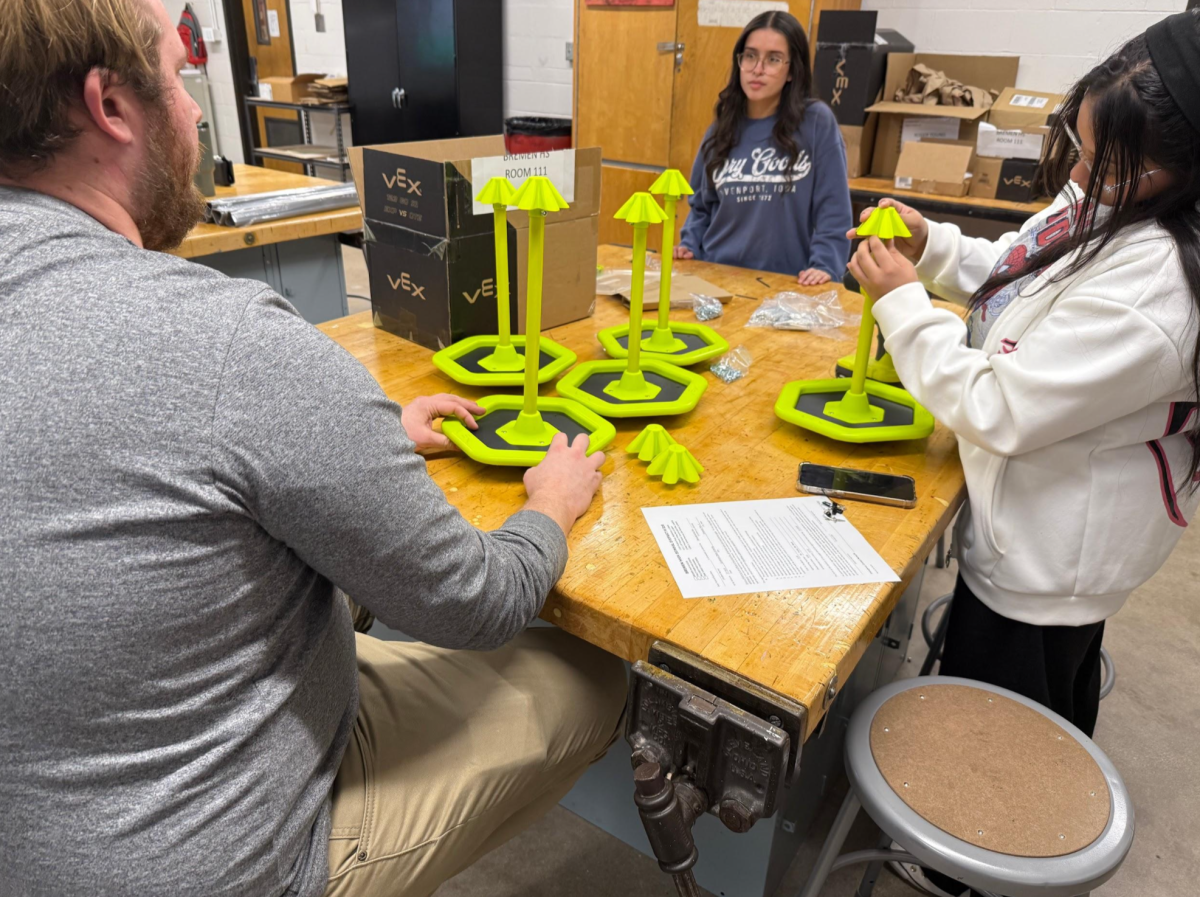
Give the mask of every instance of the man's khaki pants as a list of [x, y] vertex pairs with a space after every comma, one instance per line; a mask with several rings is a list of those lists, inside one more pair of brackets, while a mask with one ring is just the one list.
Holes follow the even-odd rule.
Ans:
[[618, 659], [557, 629], [530, 629], [501, 650], [489, 652], [453, 651], [416, 643], [382, 641], [360, 633], [356, 635], [361, 704], [356, 725], [333, 788], [328, 897], [423, 897], [486, 853], [504, 843], [552, 808], [616, 738], [626, 695], [625, 669]]

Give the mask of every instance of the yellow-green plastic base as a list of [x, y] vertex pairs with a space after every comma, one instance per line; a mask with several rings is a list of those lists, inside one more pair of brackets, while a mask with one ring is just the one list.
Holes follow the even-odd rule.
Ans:
[[[668, 355], [655, 352], [649, 345], [658, 322], [644, 319], [642, 327], [643, 339], [641, 345], [642, 357], [665, 361], [678, 366], [687, 367], [720, 356], [729, 350], [729, 343], [710, 327], [699, 323], [670, 321], [671, 334], [682, 333], [694, 335], [704, 340], [707, 345], [688, 352]], [[617, 341], [629, 334], [629, 323], [618, 326], [601, 330], [598, 334], [598, 338], [607, 355], [613, 358], [627, 358], [628, 350]]]
[[[890, 385], [868, 380], [865, 386], [866, 396], [875, 396], [913, 409], [913, 423], [901, 426], [842, 426], [835, 422], [820, 418], [800, 410], [796, 406], [802, 394], [848, 392], [851, 381], [845, 378], [827, 380], [795, 381], [786, 384], [775, 405], [776, 416], [788, 422], [839, 441], [853, 443], [867, 443], [921, 439], [931, 435], [935, 426], [933, 416], [906, 391]], [[826, 414], [837, 413], [839, 402], [829, 402], [824, 408]], [[847, 420], [846, 423], [861, 423], [865, 421]], [[851, 404], [858, 404], [851, 397]], [[852, 412], [848, 417], [858, 416]]]
[[[496, 466], [532, 467], [540, 463], [546, 452], [526, 449], [501, 450], [484, 444], [477, 439], [472, 431], [457, 419], [444, 419], [442, 426], [443, 433], [469, 457], [481, 463]], [[539, 397], [537, 401], [538, 412], [558, 412], [566, 415], [589, 431], [588, 455], [603, 449], [615, 439], [616, 429], [611, 423], [576, 402], [561, 398]], [[514, 395], [494, 395], [479, 399], [478, 403], [488, 412], [505, 409], [516, 410], [523, 408], [523, 397]], [[548, 444], [550, 439], [542, 443], [540, 439], [514, 434], [528, 444]], [[552, 439], [554, 428], [548, 425], [544, 426]], [[508, 424], [500, 432], [512, 425]]]
[[[653, 350], [649, 344], [658, 321], [642, 320], [642, 358], [667, 362], [680, 367], [689, 367], [727, 353], [730, 346], [720, 334], [705, 324], [692, 324], [688, 321], [671, 321], [671, 333], [689, 333], [702, 339], [707, 344], [700, 348], [676, 355], [663, 355]], [[629, 323], [607, 328], [595, 334], [609, 359], [628, 359], [630, 351], [617, 341], [624, 336], [629, 336]]]
[[607, 417], [646, 417], [682, 414], [693, 410], [707, 387], [707, 382], [703, 376], [669, 363], [662, 359], [643, 356], [641, 369], [685, 385], [685, 389], [678, 399], [671, 401], [650, 400], [625, 403], [608, 402], [579, 388], [589, 377], [598, 374], [625, 371], [627, 362], [619, 359], [585, 362], [572, 369], [556, 386], [559, 395], [574, 400], [597, 414]]
[[[443, 373], [457, 382], [473, 386], [522, 386], [524, 381], [524, 349], [526, 337], [515, 335], [510, 340], [517, 351], [520, 366], [513, 370], [484, 372], [468, 370], [460, 365], [458, 359], [485, 347], [499, 347], [499, 335], [479, 335], [461, 340], [434, 354], [431, 361]], [[551, 361], [540, 368], [538, 374], [538, 383], [546, 383], [560, 376], [577, 361], [576, 353], [542, 335], [539, 340], [541, 351], [551, 357]]]
[[[867, 379], [893, 385], [900, 384], [900, 378], [893, 364], [890, 354], [886, 354], [880, 358], [869, 361], [867, 369]], [[836, 375], [840, 377], [851, 377], [856, 359], [854, 354], [850, 354], [839, 359], [837, 363]]]

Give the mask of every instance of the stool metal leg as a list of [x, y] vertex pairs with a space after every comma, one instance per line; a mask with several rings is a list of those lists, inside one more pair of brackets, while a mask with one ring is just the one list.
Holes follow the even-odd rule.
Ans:
[[817, 897], [830, 873], [842, 847], [861, 808], [861, 804], [852, 786], [838, 813], [833, 826], [821, 850], [816, 862], [799, 897]]
[[[883, 868], [884, 861], [877, 860], [870, 863], [864, 873], [854, 897], [871, 897], [874, 887]], [[889, 849], [893, 840], [884, 832], [877, 845], [880, 850]]]

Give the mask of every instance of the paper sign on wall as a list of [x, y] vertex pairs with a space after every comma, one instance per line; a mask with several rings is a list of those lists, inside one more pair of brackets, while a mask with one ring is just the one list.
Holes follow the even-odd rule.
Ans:
[[[507, 177], [514, 189], [519, 189], [527, 178], [533, 176], [546, 176], [569, 203], [574, 202], [575, 170], [575, 149], [525, 154], [497, 156], [472, 159], [472, 185], [477, 194], [491, 177]], [[476, 215], [490, 214], [494, 211], [491, 205], [474, 202], [472, 213]]]
[[948, 117], [913, 117], [904, 118], [902, 129], [902, 143], [932, 139], [958, 140], [960, 131], [960, 120]]
[[789, 4], [783, 0], [699, 0], [697, 16], [699, 26], [708, 27], [724, 27], [742, 29], [754, 17], [765, 12], [778, 11], [789, 12]]
[[275, 10], [268, 10], [267, 14], [268, 22], [268, 27], [269, 33], [272, 38], [277, 38], [281, 36], [279, 17], [279, 13]]

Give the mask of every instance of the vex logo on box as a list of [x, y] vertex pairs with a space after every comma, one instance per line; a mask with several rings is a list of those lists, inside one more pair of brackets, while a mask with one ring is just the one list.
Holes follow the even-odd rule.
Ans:
[[1034, 185], [1032, 179], [1023, 177], [1020, 175], [1016, 175], [1010, 178], [1003, 178], [1003, 183], [1007, 186], [1015, 186], [1025, 188], [1030, 188]]
[[422, 194], [420, 188], [421, 182], [407, 178], [405, 169], [401, 168], [397, 168], [394, 176], [390, 176], [385, 172], [381, 174], [388, 189], [399, 189], [406, 190], [408, 194], [414, 193], [420, 197]]
[[425, 302], [424, 286], [419, 286], [412, 280], [407, 272], [402, 272], [398, 278], [387, 274], [387, 279], [390, 285], [393, 290], [403, 290], [411, 294], [414, 298], [418, 298]]
[[495, 297], [494, 285], [494, 281], [491, 277], [483, 280], [479, 288], [474, 293], [470, 293], [463, 291], [462, 295], [472, 306], [481, 296], [489, 299]]
[[843, 91], [850, 85], [850, 81], [845, 72], [846, 59], [842, 57], [835, 67], [835, 72], [837, 76], [834, 82], [830, 106], [837, 106], [841, 104], [841, 96]]

